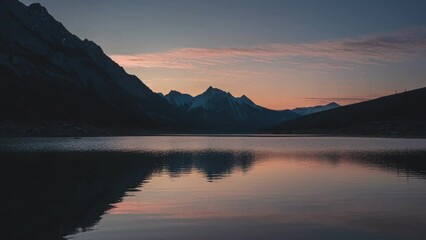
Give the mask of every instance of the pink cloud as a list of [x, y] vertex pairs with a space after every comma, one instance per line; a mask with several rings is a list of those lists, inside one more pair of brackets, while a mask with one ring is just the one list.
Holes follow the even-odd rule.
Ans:
[[354, 65], [382, 64], [388, 62], [399, 62], [426, 53], [426, 28], [419, 28], [410, 30], [397, 32], [389, 34], [349, 39], [298, 44], [277, 43], [246, 47], [224, 48], [184, 48], [172, 50], [164, 52], [147, 53], [132, 55], [110, 55], [111, 58], [119, 64], [125, 67], [191, 69], [199, 68], [203, 66], [213, 66], [247, 61], [272, 63], [279, 62], [289, 62], [293, 64], [323, 68], [349, 68]]

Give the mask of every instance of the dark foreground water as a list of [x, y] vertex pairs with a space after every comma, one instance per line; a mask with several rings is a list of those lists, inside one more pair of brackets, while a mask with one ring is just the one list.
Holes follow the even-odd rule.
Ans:
[[2, 239], [185, 239], [398, 239], [426, 239], [426, 140], [407, 139], [266, 137], [221, 137], [160, 136], [148, 137], [26, 139], [0, 139], [1, 192]]

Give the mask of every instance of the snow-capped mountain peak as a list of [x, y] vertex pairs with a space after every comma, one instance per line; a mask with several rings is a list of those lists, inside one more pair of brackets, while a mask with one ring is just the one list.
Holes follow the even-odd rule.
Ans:
[[230, 92], [226, 92], [220, 89], [216, 88], [210, 86], [206, 91], [201, 94], [194, 97], [191, 105], [188, 110], [199, 108], [208, 109], [217, 108], [219, 103], [220, 102], [229, 104], [233, 105], [238, 104], [242, 104], [247, 105], [253, 107], [260, 107], [255, 104], [247, 97], [244, 95], [239, 98], [234, 97]]
[[214, 87], [210, 86], [202, 93], [194, 97], [188, 94], [184, 94], [173, 90], [168, 93], [164, 97], [168, 102], [177, 108], [183, 110], [193, 118], [212, 125], [221, 127], [226, 126], [240, 127], [252, 125], [258, 127], [265, 127], [284, 122], [302, 116], [339, 107], [337, 103], [331, 103], [326, 105], [320, 106], [298, 108], [291, 110], [284, 110], [280, 111], [267, 109], [254, 103], [251, 99], [244, 95], [240, 97], [235, 97], [230, 93]]
[[235, 97], [229, 92], [224, 91], [220, 89], [210, 86], [202, 93], [194, 97], [188, 94], [184, 94], [174, 90], [172, 90], [167, 94], [164, 97], [168, 102], [174, 106], [179, 108], [183, 108], [188, 111], [193, 110], [199, 108], [203, 109], [212, 108], [216, 108], [219, 102], [226, 102], [229, 104], [233, 104], [244, 105], [249, 106], [253, 108], [261, 109], [263, 107], [257, 106], [254, 102], [244, 95], [240, 97]]
[[226, 96], [225, 95], [233, 97], [229, 92], [226, 92], [220, 89], [212, 87], [213, 86], [209, 86], [209, 87], [206, 91], [199, 95], [210, 95], [208, 96], [216, 95], [222, 95]]
[[197, 121], [204, 122], [214, 128], [228, 128], [231, 130], [248, 128], [259, 129], [267, 126], [271, 126], [297, 117], [298, 115], [288, 110], [280, 111], [270, 110], [257, 105], [245, 95], [239, 97], [235, 97], [230, 93], [210, 86], [202, 93], [194, 97], [190, 95], [181, 93], [176, 91], [172, 91], [163, 97], [169, 101], [169, 103], [178, 108], [187, 112], [187, 114]]
[[310, 107], [301, 107], [293, 109], [291, 110], [294, 112], [302, 116], [303, 116], [319, 112], [328, 110], [339, 107], [341, 106], [335, 102], [332, 102], [326, 105], [321, 105]]

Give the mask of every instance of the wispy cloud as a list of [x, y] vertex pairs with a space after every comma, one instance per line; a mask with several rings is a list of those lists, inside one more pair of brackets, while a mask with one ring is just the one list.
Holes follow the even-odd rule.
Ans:
[[261, 62], [284, 62], [298, 65], [311, 66], [314, 68], [350, 68], [356, 65], [383, 64], [389, 62], [399, 62], [426, 53], [426, 28], [417, 28], [388, 34], [348, 39], [311, 43], [295, 44], [279, 43], [260, 45], [248, 47], [222, 48], [184, 48], [172, 50], [164, 52], [147, 53], [132, 55], [110, 55], [111, 58], [119, 64], [125, 67], [162, 68], [183, 69], [192, 69], [214, 65], [220, 65], [246, 61]]

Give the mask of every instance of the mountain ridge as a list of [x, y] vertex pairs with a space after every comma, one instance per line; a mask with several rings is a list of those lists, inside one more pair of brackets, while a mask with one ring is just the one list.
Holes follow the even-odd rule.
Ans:
[[193, 96], [189, 94], [180, 92], [176, 90], [172, 90], [165, 95], [161, 93], [156, 93], [167, 99], [170, 103], [176, 107], [181, 107], [182, 105], [181, 97], [185, 98], [184, 103], [188, 104], [192, 103], [194, 98], [207, 94], [222, 94], [227, 95], [231, 97], [240, 102], [245, 103], [254, 107], [258, 108], [262, 108], [274, 111], [290, 110], [300, 115], [306, 115], [342, 106], [335, 102], [331, 102], [327, 104], [323, 105], [319, 105], [304, 107], [299, 107], [292, 109], [275, 110], [255, 104], [252, 100], [245, 95], [244, 94], [240, 97], [235, 97], [229, 92], [216, 88], [209, 86], [204, 92], [197, 95]]
[[426, 105], [421, 103], [426, 102], [426, 87], [421, 88], [396, 94], [385, 96], [375, 99], [345, 106], [301, 117], [295, 120], [280, 124], [265, 131], [265, 132], [284, 133], [323, 133], [327, 134], [332, 133], [339, 134], [362, 135], [393, 135], [397, 136], [401, 135], [410, 136], [426, 136]]
[[1, 120], [36, 121], [89, 121], [96, 122], [136, 124], [143, 127], [173, 125], [178, 122], [179, 117], [174, 108], [165, 100], [153, 92], [134, 75], [127, 74], [123, 68], [109, 58], [98, 45], [88, 39], [82, 40], [70, 32], [59, 22], [54, 19], [43, 6], [37, 3], [26, 6], [18, 1], [3, 1], [0, 4], [0, 106], [3, 112]]
[[[249, 98], [245, 95], [238, 97], [234, 96], [229, 92], [209, 86], [205, 91], [195, 96], [193, 96], [173, 90], [167, 94], [162, 96], [169, 101], [170, 104], [190, 114], [192, 118], [202, 122], [206, 122], [210, 127], [217, 128], [222, 124], [227, 126], [227, 128], [254, 130], [259, 129], [286, 121], [294, 119], [302, 115], [302, 114], [292, 110], [272, 110], [256, 104]], [[340, 106], [335, 103], [324, 106], [316, 106], [311, 112], [322, 111], [324, 107], [327, 109]], [[308, 107], [303, 109], [307, 112], [312, 109]], [[223, 115], [219, 119], [217, 115]]]

